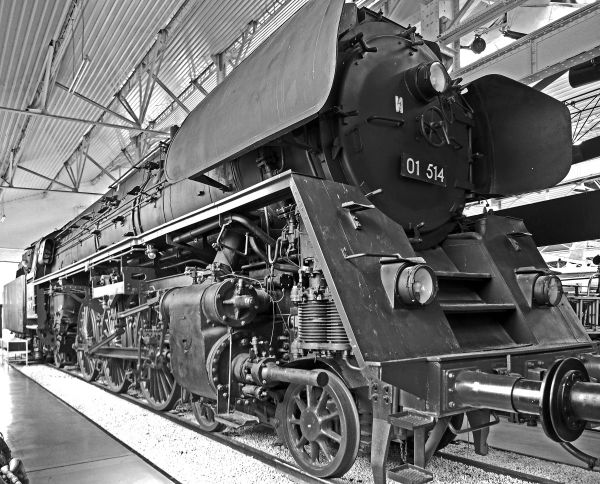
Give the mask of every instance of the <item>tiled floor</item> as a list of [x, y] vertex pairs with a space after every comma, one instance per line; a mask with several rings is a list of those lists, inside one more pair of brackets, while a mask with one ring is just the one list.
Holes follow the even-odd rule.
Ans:
[[107, 483], [167, 483], [172, 482], [135, 454], [35, 383], [7, 365], [0, 365], [0, 428], [15, 457], [22, 459], [28, 472], [31, 484], [54, 483], [68, 484]]

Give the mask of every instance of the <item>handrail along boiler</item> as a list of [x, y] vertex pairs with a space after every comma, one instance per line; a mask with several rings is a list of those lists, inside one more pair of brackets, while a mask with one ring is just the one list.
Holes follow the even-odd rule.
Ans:
[[335, 0], [309, 2], [246, 59], [190, 114], [167, 147], [161, 147], [130, 176], [72, 222], [35, 244], [26, 254], [18, 284], [28, 286], [29, 316], [37, 319], [39, 335], [58, 365], [78, 360], [83, 375], [91, 381], [102, 371], [111, 389], [119, 393], [135, 381], [155, 408], [170, 409], [184, 392], [191, 400], [199, 425], [207, 431], [259, 422], [275, 427], [299, 465], [317, 477], [341, 476], [351, 467], [361, 447], [370, 448], [375, 482], [385, 482], [388, 444], [395, 439], [404, 443], [406, 463], [388, 474], [399, 482], [425, 482], [432, 477], [424, 467], [434, 451], [450, 442], [466, 414], [478, 451], [484, 454], [492, 411], [508, 411], [540, 420], [547, 435], [594, 466], [596, 461], [572, 446], [588, 422], [600, 422], [600, 366], [597, 346], [585, 334], [522, 221], [489, 214], [470, 220], [461, 215], [467, 201], [546, 188], [564, 177], [571, 163], [570, 117], [564, 104], [500, 75], [487, 75], [464, 86], [449, 77], [436, 44], [372, 11]]

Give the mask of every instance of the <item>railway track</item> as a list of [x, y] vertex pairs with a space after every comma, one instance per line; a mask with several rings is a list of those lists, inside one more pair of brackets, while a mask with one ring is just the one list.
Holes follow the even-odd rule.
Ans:
[[[192, 421], [181, 415], [158, 411], [149, 406], [143, 399], [127, 394], [118, 394], [110, 391], [102, 381], [86, 382], [76, 370], [60, 369], [50, 365], [45, 365], [49, 368], [89, 384], [113, 396], [131, 403], [151, 413], [237, 451], [271, 467], [283, 473], [291, 479], [297, 482], [329, 484], [333, 483], [356, 482], [355, 480], [318, 478], [310, 475], [289, 462], [268, 452], [249, 445], [232, 436], [222, 433], [211, 433], [202, 430]], [[490, 474], [500, 476], [505, 476], [519, 481], [543, 484], [559, 484], [565, 481], [559, 481], [468, 458], [442, 451], [435, 454], [441, 459], [452, 462], [473, 467]], [[179, 482], [177, 479], [159, 467], [121, 440], [99, 425], [59, 396], [54, 396], [109, 434], [119, 442], [174, 482]], [[37, 384], [38, 382], [18, 367], [12, 366]], [[182, 412], [189, 418], [192, 414], [191, 410]], [[366, 479], [361, 481], [367, 483]]]
[[[204, 431], [190, 421], [167, 412], [156, 411], [142, 399], [126, 394], [113, 393], [101, 381], [88, 382], [76, 371], [45, 365], [52, 369], [68, 375], [102, 390], [116, 397], [134, 404], [154, 414], [228, 447], [236, 450], [276, 469], [295, 480], [310, 484], [331, 484], [331, 480], [319, 478], [310, 475], [282, 459], [238, 441], [221, 433], [213, 433]], [[147, 459], [118, 438], [111, 434], [113, 438], [133, 452], [174, 482], [179, 481]], [[55, 395], [56, 398], [96, 425], [91, 419], [61, 398]], [[21, 372], [25, 376], [39, 385], [34, 379]], [[15, 369], [19, 370], [18, 366], [12, 365]]]

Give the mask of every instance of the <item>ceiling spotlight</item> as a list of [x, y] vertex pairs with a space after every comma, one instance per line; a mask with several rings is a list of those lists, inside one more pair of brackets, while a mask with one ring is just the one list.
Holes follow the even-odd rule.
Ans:
[[470, 50], [476, 54], [481, 54], [485, 49], [487, 45], [485, 40], [479, 35], [475, 35], [475, 37], [472, 43], [468, 46], [462, 46], [461, 44], [461, 49], [466, 49]]

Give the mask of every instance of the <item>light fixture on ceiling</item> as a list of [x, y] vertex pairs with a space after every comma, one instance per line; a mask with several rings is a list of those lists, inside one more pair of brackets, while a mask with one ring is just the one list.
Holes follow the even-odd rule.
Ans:
[[469, 46], [465, 46], [461, 45], [461, 49], [465, 49], [470, 50], [476, 54], [481, 54], [485, 49], [487, 45], [485, 40], [481, 37], [481, 35], [476, 34], [473, 41], [472, 42]]
[[0, 218], [0, 223], [4, 223], [6, 219], [6, 216], [3, 210], [1, 217]]
[[91, 60], [87, 54], [83, 60], [73, 79], [71, 84], [69, 88], [69, 94], [76, 90], [79, 85], [81, 81], [84, 77], [89, 67]]

